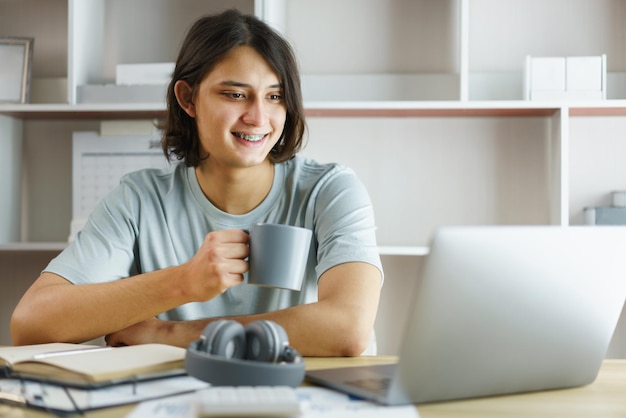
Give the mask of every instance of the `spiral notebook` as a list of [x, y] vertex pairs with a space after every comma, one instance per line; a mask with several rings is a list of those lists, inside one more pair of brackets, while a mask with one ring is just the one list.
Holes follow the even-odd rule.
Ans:
[[86, 388], [70, 387], [37, 381], [13, 379], [0, 379], [0, 403], [38, 409], [57, 414], [79, 414], [92, 410], [136, 403], [147, 400], [159, 399], [164, 397], [192, 392], [207, 388], [209, 384], [187, 375], [125, 383], [99, 388]]

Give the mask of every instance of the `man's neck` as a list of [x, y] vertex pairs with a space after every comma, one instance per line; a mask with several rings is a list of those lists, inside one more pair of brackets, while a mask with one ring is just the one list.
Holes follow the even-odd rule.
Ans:
[[249, 212], [259, 205], [269, 193], [272, 186], [274, 175], [274, 165], [268, 161], [258, 166], [242, 169], [216, 169], [208, 164], [198, 167], [195, 170], [199, 184], [205, 196], [217, 208], [229, 214], [241, 215]]

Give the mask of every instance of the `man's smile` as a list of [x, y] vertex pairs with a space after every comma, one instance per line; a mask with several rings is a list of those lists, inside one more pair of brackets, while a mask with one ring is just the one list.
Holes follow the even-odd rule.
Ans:
[[238, 132], [232, 132], [233, 135], [249, 142], [257, 142], [263, 139], [268, 134], [250, 135]]

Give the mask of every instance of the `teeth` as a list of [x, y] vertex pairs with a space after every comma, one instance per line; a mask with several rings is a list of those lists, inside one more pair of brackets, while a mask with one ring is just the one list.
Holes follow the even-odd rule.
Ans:
[[234, 132], [233, 134], [238, 137], [243, 139], [247, 141], [253, 142], [257, 142], [264, 138], [266, 136], [264, 135], [247, 135], [242, 133]]

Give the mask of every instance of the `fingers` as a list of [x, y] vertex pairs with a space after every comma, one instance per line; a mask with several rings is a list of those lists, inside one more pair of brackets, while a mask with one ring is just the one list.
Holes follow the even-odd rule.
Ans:
[[105, 341], [107, 345], [115, 347], [150, 343], [157, 342], [156, 338], [157, 338], [159, 328], [165, 323], [154, 316], [128, 327], [111, 333], [105, 336]]
[[188, 289], [194, 293], [199, 301], [208, 300], [222, 293], [232, 287], [242, 283], [244, 274], [248, 269], [248, 263], [246, 259], [249, 253], [248, 241], [249, 237], [245, 231], [238, 229], [214, 231], [207, 234], [201, 247], [196, 254], [190, 261], [191, 273], [188, 279]]
[[[207, 255], [212, 261], [217, 262], [221, 260], [243, 260], [248, 256], [249, 250], [248, 244], [249, 236], [242, 230], [237, 229], [233, 230], [214, 231], [206, 235], [202, 248], [206, 251]], [[239, 273], [245, 272], [247, 269]]]
[[129, 345], [125, 343], [119, 338], [118, 339], [117, 333], [113, 333], [105, 336], [105, 341], [106, 345], [113, 347], [121, 347]]

